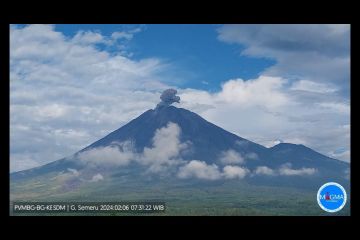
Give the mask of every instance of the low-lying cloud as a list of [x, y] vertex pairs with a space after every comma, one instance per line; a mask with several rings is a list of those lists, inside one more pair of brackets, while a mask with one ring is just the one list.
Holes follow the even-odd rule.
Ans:
[[216, 180], [221, 178], [221, 174], [217, 165], [214, 164], [210, 165], [206, 164], [206, 162], [197, 160], [192, 160], [184, 166], [180, 167], [178, 174], [179, 179], [180, 178], [196, 178], [208, 180]]
[[275, 175], [275, 171], [272, 169], [268, 167], [264, 166], [260, 166], [255, 169], [255, 174], [258, 175], [268, 175], [272, 176]]
[[237, 166], [232, 166], [228, 165], [230, 166], [225, 166], [223, 169], [223, 176], [228, 179], [232, 179], [236, 178], [241, 179], [245, 177], [249, 172], [249, 170], [245, 168]]
[[312, 168], [305, 168], [305, 167], [298, 169], [293, 169], [291, 163], [287, 163], [282, 165], [277, 169], [272, 169], [266, 166], [260, 166], [255, 169], [254, 174], [257, 175], [277, 176], [279, 175], [284, 176], [299, 176], [312, 175], [316, 173], [318, 169]]
[[123, 166], [127, 165], [136, 158], [136, 154], [133, 149], [133, 144], [129, 141], [121, 143], [113, 143], [112, 145], [104, 147], [100, 147], [87, 150], [78, 154], [77, 159], [84, 163], [88, 165], [103, 166]]
[[229, 150], [222, 152], [220, 158], [220, 162], [224, 164], [240, 164], [244, 163], [245, 160], [244, 159], [241, 155], [241, 154], [236, 151], [232, 149], [229, 149]]
[[[149, 173], [167, 173], [170, 169], [175, 170], [177, 178], [185, 179], [194, 178], [205, 180], [234, 179], [242, 179], [249, 175], [286, 176], [296, 176], [311, 175], [315, 174], [317, 170], [313, 168], [307, 168], [293, 169], [290, 163], [283, 164], [277, 169], [272, 169], [266, 166], [260, 166], [251, 172], [250, 170], [243, 166], [247, 160], [256, 159], [259, 157], [254, 153], [248, 153], [243, 156], [238, 152], [233, 149], [230, 149], [221, 153], [218, 161], [224, 166], [221, 168], [215, 163], [209, 164], [201, 160], [197, 160], [185, 161], [181, 156], [183, 151], [187, 151], [190, 145], [187, 141], [184, 143], [180, 141], [181, 129], [176, 123], [170, 122], [165, 126], [156, 130], [152, 139], [152, 146], [144, 148], [143, 152], [135, 152], [134, 142], [128, 141], [120, 143], [114, 142], [109, 146], [91, 149], [78, 154], [76, 159], [82, 162], [88, 167], [119, 167], [128, 165], [132, 162], [139, 164], [146, 167]], [[74, 169], [68, 169], [68, 172], [63, 177], [69, 178], [80, 177], [79, 171]], [[89, 182], [96, 182], [105, 179], [99, 172], [91, 178]]]
[[79, 181], [81, 173], [77, 170], [76, 169], [68, 168], [67, 171], [60, 172], [57, 176], [53, 178], [53, 179], [62, 184], [69, 182], [75, 181]]
[[98, 173], [89, 176], [89, 173], [85, 171], [69, 168], [68, 167], [67, 171], [60, 172], [57, 176], [52, 179], [63, 185], [70, 185], [76, 182], [76, 183], [80, 183], [82, 182], [87, 183], [98, 182], [104, 180], [104, 176], [102, 174]]
[[192, 160], [184, 166], [179, 168], [178, 177], [181, 178], [196, 178], [206, 180], [230, 179], [241, 179], [245, 177], [250, 171], [248, 169], [241, 167], [228, 165], [224, 167], [222, 171], [219, 168], [215, 163], [210, 165], [203, 161], [196, 160]]
[[95, 182], [102, 181], [104, 178], [101, 174], [97, 173], [99, 174], [94, 175], [91, 180], [91, 182]]
[[312, 175], [316, 173], [316, 169], [314, 168], [306, 168], [304, 167], [300, 169], [292, 169], [290, 163], [286, 164], [285, 164], [280, 167], [279, 172], [280, 175], [291, 176], [308, 175]]
[[150, 166], [148, 171], [158, 172], [163, 170], [170, 166], [177, 165], [182, 161], [179, 156], [182, 150], [186, 149], [188, 145], [187, 143], [181, 143], [180, 140], [181, 129], [178, 125], [170, 121], [165, 127], [156, 130], [155, 134], [152, 140], [152, 147], [145, 147], [143, 153], [140, 157], [139, 162], [142, 164]]
[[188, 147], [188, 143], [181, 143], [180, 140], [181, 129], [177, 124], [170, 122], [162, 128], [157, 129], [152, 139], [152, 146], [144, 148], [143, 152], [139, 153], [135, 151], [134, 144], [132, 141], [127, 141], [119, 143], [118, 142], [114, 142], [109, 146], [93, 148], [78, 154], [75, 159], [83, 163], [88, 167], [97, 167], [95, 166], [108, 167], [125, 166], [133, 162], [135, 162], [148, 167], [149, 172], [159, 172], [164, 171], [169, 167], [177, 165], [183, 161], [180, 156], [182, 151]]
[[233, 149], [228, 149], [227, 151], [223, 151], [220, 155], [219, 158], [219, 162], [225, 165], [239, 165], [243, 164], [247, 161], [250, 160], [254, 160], [258, 159], [258, 155], [257, 154], [252, 152], [244, 154], [242, 154], [237, 151]]

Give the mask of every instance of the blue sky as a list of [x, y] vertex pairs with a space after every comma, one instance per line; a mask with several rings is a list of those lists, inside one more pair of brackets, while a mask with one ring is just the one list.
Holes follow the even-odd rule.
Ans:
[[[197, 24], [192, 25], [184, 24], [175, 25], [169, 24], [127, 25], [116, 24], [112, 25], [105, 25], [97, 24], [93, 25], [63, 24], [59, 24], [55, 29], [62, 32], [67, 36], [72, 37], [79, 31], [97, 31], [104, 35], [109, 36], [116, 31], [127, 31], [138, 28], [143, 29], [131, 41], [127, 42], [127, 50], [132, 53], [131, 58], [137, 60], [145, 58], [156, 57], [173, 65], [172, 74], [179, 76], [175, 85], [182, 87], [187, 87], [215, 91], [219, 90], [222, 82], [228, 79], [237, 78], [249, 79], [258, 77], [261, 72], [275, 63], [274, 59], [261, 57], [257, 58], [239, 55], [244, 47], [237, 44], [227, 44], [217, 40], [217, 32], [216, 30], [219, 25]], [[111, 52], [116, 53], [118, 49], [114, 48], [107, 48]], [[99, 48], [106, 49], [103, 44], [98, 44]]]
[[26, 169], [57, 160], [72, 154], [125, 124], [147, 110], [155, 107], [163, 90], [171, 87], [177, 89], [181, 100], [176, 106], [188, 109], [221, 127], [240, 136], [269, 147], [282, 141], [305, 145], [326, 155], [350, 162], [350, 25], [342, 24], [241, 25], [96, 25], [67, 24], [63, 25], [10, 25], [10, 160], [11, 171]]

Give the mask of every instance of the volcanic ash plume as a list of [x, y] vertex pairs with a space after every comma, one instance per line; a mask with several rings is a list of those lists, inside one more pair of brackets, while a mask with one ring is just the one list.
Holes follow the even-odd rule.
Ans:
[[163, 92], [160, 97], [161, 101], [157, 106], [157, 108], [165, 106], [170, 106], [171, 104], [175, 102], [179, 103], [180, 101], [180, 97], [175, 95], [177, 94], [177, 90], [173, 89], [168, 89], [164, 91]]

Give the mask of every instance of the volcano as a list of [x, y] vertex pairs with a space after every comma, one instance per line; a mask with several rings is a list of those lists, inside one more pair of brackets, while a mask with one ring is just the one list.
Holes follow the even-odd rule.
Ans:
[[[147, 148], [151, 148], [154, 136], [157, 130], [165, 128], [170, 123], [176, 124], [180, 129], [179, 141], [184, 143], [189, 142], [189, 148], [187, 153], [181, 155], [181, 159], [185, 161], [189, 161], [194, 159], [202, 161], [209, 165], [214, 164], [218, 164], [222, 156], [229, 151], [236, 154], [240, 160], [237, 162], [245, 162], [240, 166], [245, 167], [251, 171], [255, 171], [257, 167], [261, 166], [273, 169], [278, 169], [287, 164], [294, 169], [312, 169], [316, 170], [315, 176], [308, 176], [314, 179], [318, 178], [323, 180], [323, 178], [333, 179], [343, 181], [346, 172], [349, 168], [349, 164], [335, 159], [330, 158], [302, 145], [298, 145], [289, 143], [281, 143], [271, 148], [267, 148], [261, 145], [240, 137], [221, 128], [207, 121], [195, 113], [182, 108], [178, 108], [173, 106], [165, 106], [154, 109], [148, 110], [127, 124], [81, 150], [72, 156], [35, 168], [23, 171], [12, 173], [10, 178], [15, 179], [27, 178], [51, 172], [58, 172], [65, 171], [69, 168], [78, 170], [84, 167], [83, 165], [78, 163], [76, 156], [85, 152], [95, 149], [111, 146], [115, 143], [120, 143], [130, 140], [133, 144], [133, 150], [140, 152]], [[297, 176], [296, 171], [291, 174], [291, 169], [289, 174], [283, 176], [292, 176], [293, 178]], [[99, 165], [101, 165], [101, 159], [99, 159]], [[233, 163], [237, 163], [235, 158]], [[167, 148], [166, 144], [162, 147]]]
[[[44, 187], [43, 192], [49, 191], [50, 186], [57, 193], [63, 194], [76, 191], [94, 182], [103, 182], [117, 188], [125, 184], [139, 188], [146, 186], [151, 182], [152, 186], [176, 186], [184, 186], [200, 188], [206, 186], [232, 183], [231, 188], [236, 189], [238, 185], [246, 183], [250, 186], [264, 186], [291, 187], [297, 189], [310, 189], [315, 190], [325, 182], [333, 181], [341, 183], [349, 190], [349, 164], [339, 160], [328, 157], [302, 145], [284, 143], [268, 148], [229, 132], [209, 122], [197, 114], [188, 110], [170, 105], [180, 100], [171, 96], [169, 102], [164, 96], [161, 103], [154, 108], [147, 111], [123, 126], [72, 155], [42, 166], [10, 174], [11, 190], [15, 194], [21, 190], [26, 192], [25, 186], [35, 182], [43, 186], [49, 184], [49, 188]], [[90, 157], [92, 161], [83, 161]], [[99, 189], [92, 189], [96, 193]]]

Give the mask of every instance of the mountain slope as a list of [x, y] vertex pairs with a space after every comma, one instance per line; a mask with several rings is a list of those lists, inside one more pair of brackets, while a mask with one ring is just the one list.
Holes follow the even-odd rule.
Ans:
[[82, 150], [85, 151], [92, 148], [110, 145], [114, 141], [122, 142], [130, 139], [135, 141], [137, 151], [142, 151], [145, 147], [149, 147], [156, 130], [164, 127], [170, 122], [176, 123], [180, 127], [181, 131], [180, 139], [182, 142], [191, 141], [193, 148], [193, 154], [184, 157], [187, 159], [200, 159], [210, 163], [215, 162], [218, 157], [219, 152], [224, 151], [230, 148], [235, 148], [240, 151], [247, 152], [255, 152], [261, 154], [268, 152], [266, 148], [229, 132], [207, 121], [198, 115], [185, 109], [170, 106], [153, 110], [149, 110], [144, 113], [124, 126], [113, 132]]
[[342, 161], [337, 160], [326, 156], [319, 153], [303, 145], [299, 144], [300, 145], [288, 143], [281, 143], [276, 145], [269, 149], [272, 155], [275, 159], [274, 164], [278, 164], [285, 163], [285, 161], [291, 159], [292, 164], [297, 167], [301, 167], [303, 166], [308, 167], [315, 166], [325, 169], [329, 169], [334, 170], [345, 167], [348, 167], [348, 164]]

